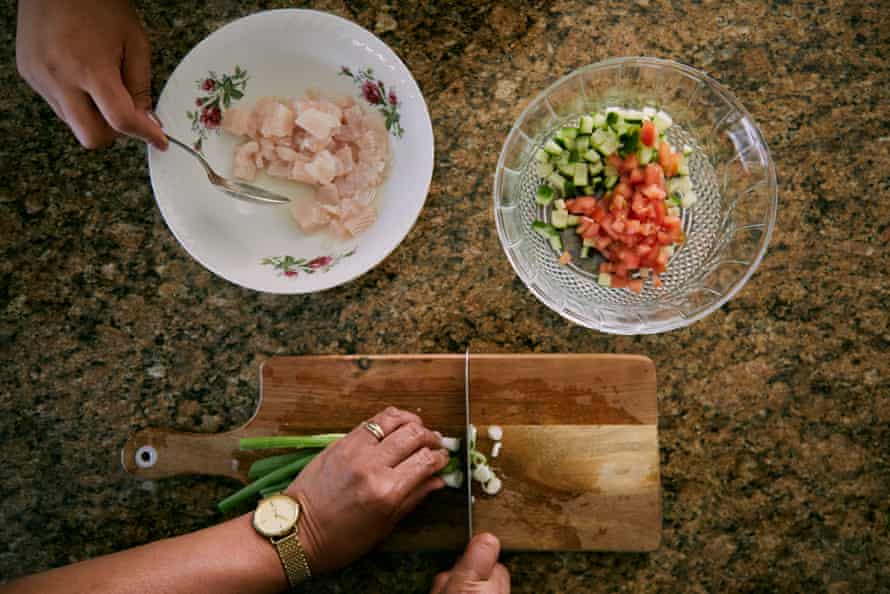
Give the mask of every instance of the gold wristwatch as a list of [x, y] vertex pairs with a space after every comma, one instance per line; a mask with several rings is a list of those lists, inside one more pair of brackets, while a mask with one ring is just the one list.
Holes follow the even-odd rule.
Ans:
[[298, 532], [298, 522], [300, 515], [300, 504], [291, 497], [284, 495], [275, 495], [264, 499], [258, 504], [253, 516], [253, 526], [260, 535], [269, 538], [270, 542], [275, 546], [291, 587], [311, 577], [311, 572], [308, 561], [299, 539]]

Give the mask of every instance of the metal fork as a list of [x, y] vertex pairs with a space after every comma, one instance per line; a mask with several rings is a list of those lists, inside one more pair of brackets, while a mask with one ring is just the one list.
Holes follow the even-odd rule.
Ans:
[[211, 183], [230, 196], [247, 202], [269, 205], [278, 205], [290, 203], [290, 198], [266, 190], [250, 184], [226, 178], [217, 174], [203, 156], [188, 145], [166, 134], [167, 139], [172, 143], [178, 146], [197, 158], [205, 170]]

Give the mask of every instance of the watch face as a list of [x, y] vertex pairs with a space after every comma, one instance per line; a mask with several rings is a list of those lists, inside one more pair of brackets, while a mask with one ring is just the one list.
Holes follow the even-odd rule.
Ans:
[[263, 535], [269, 537], [281, 536], [290, 532], [298, 520], [299, 512], [299, 506], [297, 502], [288, 496], [280, 495], [275, 495], [262, 500], [254, 512], [253, 523], [256, 530]]

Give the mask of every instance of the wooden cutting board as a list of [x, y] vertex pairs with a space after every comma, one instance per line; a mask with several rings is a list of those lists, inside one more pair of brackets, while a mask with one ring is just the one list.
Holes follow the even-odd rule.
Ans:
[[[470, 395], [472, 422], [479, 428], [481, 452], [491, 452], [485, 429], [492, 423], [504, 427], [503, 447], [493, 466], [503, 479], [503, 491], [495, 497], [485, 496], [475, 484], [474, 530], [495, 532], [506, 550], [584, 550], [649, 551], [658, 548], [661, 536], [661, 509], [655, 368], [647, 357], [624, 355], [473, 355], [470, 361]], [[345, 432], [390, 404], [419, 413], [427, 425], [449, 435], [462, 435], [464, 423], [464, 355], [400, 355], [392, 356], [323, 356], [270, 358], [261, 368], [260, 401], [255, 416], [242, 427], [222, 434], [195, 434], [148, 428], [132, 435], [121, 451], [124, 468], [139, 478], [154, 479], [185, 474], [221, 475], [246, 482], [246, 472], [258, 453], [238, 451], [238, 439], [245, 436]], [[432, 496], [411, 515], [384, 544], [385, 550], [437, 550], [459, 548], [467, 541], [464, 491], [447, 489]]]

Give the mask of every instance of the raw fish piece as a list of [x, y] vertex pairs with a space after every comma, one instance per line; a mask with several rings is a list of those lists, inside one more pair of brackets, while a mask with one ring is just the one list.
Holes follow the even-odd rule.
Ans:
[[341, 208], [340, 221], [349, 233], [354, 237], [359, 235], [366, 230], [375, 222], [377, 217], [376, 212], [372, 207], [358, 203], [357, 201], [347, 199], [342, 201]]
[[294, 125], [294, 112], [283, 104], [276, 102], [274, 106], [270, 106], [264, 113], [260, 131], [263, 136], [268, 137], [276, 136], [281, 137], [288, 136], [292, 133]]
[[233, 174], [236, 177], [250, 181], [255, 179], [258, 165], [256, 159], [260, 159], [260, 167], [263, 160], [259, 154], [260, 146], [256, 141], [249, 141], [237, 147], [235, 152]]
[[274, 160], [267, 165], [266, 170], [267, 174], [274, 177], [285, 178], [285, 179], [289, 178], [293, 167], [292, 163], [282, 160]]
[[278, 145], [275, 150], [277, 157], [281, 160], [289, 163], [293, 163], [297, 159], [298, 153], [291, 148], [284, 146]]
[[299, 154], [297, 158], [294, 161], [290, 175], [290, 179], [303, 183], [311, 184], [315, 184], [315, 178], [310, 175], [306, 169], [306, 167], [310, 161], [306, 156]]
[[224, 111], [221, 126], [224, 130], [235, 135], [242, 136], [247, 135], [248, 123], [252, 113], [250, 109], [238, 107], [232, 107]]
[[339, 203], [340, 199], [339, 193], [336, 186], [332, 184], [323, 185], [316, 190], [315, 199], [320, 203], [324, 204], [335, 205]]
[[314, 178], [315, 182], [320, 185], [326, 185], [332, 182], [336, 173], [337, 161], [330, 152], [326, 150], [322, 150], [315, 157], [305, 168], [307, 173]]
[[318, 139], [326, 139], [330, 137], [333, 130], [340, 125], [339, 119], [330, 114], [311, 107], [310, 109], [300, 113], [296, 120], [296, 124], [307, 131], [313, 136]]
[[312, 233], [325, 228], [331, 220], [329, 215], [313, 200], [296, 200], [291, 202], [290, 207], [291, 215], [303, 231], [307, 233]]

